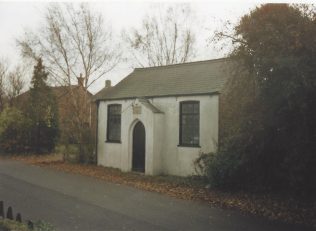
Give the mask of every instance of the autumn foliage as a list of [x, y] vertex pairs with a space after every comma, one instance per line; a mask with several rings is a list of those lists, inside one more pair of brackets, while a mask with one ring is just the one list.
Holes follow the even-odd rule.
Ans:
[[221, 97], [225, 100], [226, 110], [223, 119], [232, 122], [223, 130], [218, 152], [203, 158], [207, 163], [207, 172], [212, 184], [223, 188], [266, 191], [280, 191], [309, 198], [316, 196], [316, 110], [316, 13], [312, 6], [296, 6], [285, 4], [265, 4], [255, 9], [241, 19], [240, 23], [236, 26], [233, 34], [220, 33], [221, 38], [231, 38], [235, 47], [230, 56], [238, 65], [232, 74], [234, 76], [228, 84], [226, 90]]

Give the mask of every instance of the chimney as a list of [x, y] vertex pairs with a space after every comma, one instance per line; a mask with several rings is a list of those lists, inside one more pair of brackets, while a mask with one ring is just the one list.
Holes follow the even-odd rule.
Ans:
[[110, 88], [111, 86], [111, 80], [106, 80], [105, 83], [105, 88]]
[[84, 86], [84, 76], [83, 78], [82, 73], [80, 73], [80, 77], [77, 77], [78, 82], [78, 86]]

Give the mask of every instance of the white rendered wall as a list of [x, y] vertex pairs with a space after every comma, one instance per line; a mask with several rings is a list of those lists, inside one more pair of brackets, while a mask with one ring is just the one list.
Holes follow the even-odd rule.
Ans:
[[[214, 95], [210, 96], [196, 96], [161, 98], [154, 98], [151, 102], [165, 113], [164, 116], [165, 123], [164, 130], [164, 137], [165, 143], [163, 144], [162, 157], [162, 172], [165, 174], [185, 176], [189, 175], [196, 174], [194, 168], [193, 161], [198, 157], [200, 152], [208, 152], [215, 151], [218, 137], [218, 95]], [[194, 147], [179, 147], [179, 118], [180, 102], [189, 100], [195, 100], [200, 102], [200, 148]]]
[[[215, 151], [218, 138], [218, 95], [205, 95], [203, 96], [165, 97], [150, 99], [150, 102], [163, 112], [163, 114], [158, 113], [154, 113], [136, 100], [101, 101], [99, 105], [98, 126], [98, 164], [105, 166], [119, 168], [124, 171], [131, 171], [132, 164], [132, 135], [133, 127], [137, 121], [141, 121], [144, 125], [146, 134], [145, 173], [150, 175], [165, 174], [184, 176], [196, 174], [194, 168], [193, 161], [198, 157], [200, 152], [208, 152]], [[180, 101], [195, 100], [200, 102], [200, 147], [179, 147], [179, 115]], [[107, 107], [110, 104], [122, 104], [122, 110], [121, 143], [106, 143]], [[141, 106], [141, 114], [133, 114], [132, 104], [137, 104]]]

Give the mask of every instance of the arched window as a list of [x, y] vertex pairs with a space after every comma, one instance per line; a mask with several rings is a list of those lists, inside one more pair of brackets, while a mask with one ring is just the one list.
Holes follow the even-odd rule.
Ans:
[[181, 146], [199, 146], [199, 130], [200, 112], [199, 101], [182, 101], [184, 102], [180, 102], [180, 118], [179, 145]]
[[112, 105], [108, 105], [108, 109], [107, 128], [107, 142], [120, 142], [121, 140], [121, 105], [119, 104], [110, 104]]

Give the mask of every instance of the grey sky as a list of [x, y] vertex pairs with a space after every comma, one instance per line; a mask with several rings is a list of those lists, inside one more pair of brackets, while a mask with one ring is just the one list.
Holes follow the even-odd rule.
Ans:
[[[197, 40], [198, 50], [195, 60], [199, 60], [217, 58], [224, 55], [215, 49], [211, 45], [207, 46], [207, 39], [212, 35], [213, 31], [221, 26], [223, 21], [230, 20], [236, 23], [240, 17], [259, 4], [259, 1], [193, 1], [190, 4], [196, 16], [196, 29], [198, 29]], [[0, 58], [7, 57], [13, 65], [20, 59], [18, 49], [16, 46], [15, 39], [23, 35], [24, 29], [36, 30], [44, 20], [43, 15], [46, 6], [49, 2], [0, 2]], [[131, 1], [108, 1], [104, 2], [90, 2], [91, 7], [95, 10], [101, 12], [106, 20], [111, 24], [117, 36], [120, 36], [121, 30], [139, 26], [144, 15], [149, 14], [156, 7], [159, 2]], [[100, 79], [90, 90], [94, 93], [104, 86], [104, 79], [111, 79], [113, 83], [116, 83], [126, 76], [132, 70], [129, 64], [125, 63], [118, 66], [116, 70]]]

